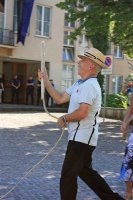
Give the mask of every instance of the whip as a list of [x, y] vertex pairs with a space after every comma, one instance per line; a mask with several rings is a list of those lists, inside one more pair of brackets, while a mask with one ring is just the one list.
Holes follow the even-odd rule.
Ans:
[[[14, 191], [18, 186], [27, 176], [32, 174], [33, 170], [35, 170], [36, 167], [40, 164], [51, 154], [58, 144], [62, 138], [62, 137], [64, 133], [65, 128], [62, 128], [62, 132], [60, 136], [54, 145], [44, 157], [34, 165], [32, 166], [30, 170], [28, 170], [24, 176], [20, 178], [20, 180], [16, 183], [14, 187], [13, 187], [5, 194], [0, 197], [0, 200], [1, 200], [6, 197]], [[41, 99], [43, 103], [43, 107], [46, 113], [50, 116], [56, 119], [58, 119], [58, 118], [50, 113], [49, 112], [46, 107], [45, 98], [44, 99], [45, 89], [45, 81], [43, 77], [41, 80]], [[41, 72], [45, 72], [46, 68], [45, 67], [45, 45], [44, 40], [41, 44]]]
[[[43, 77], [41, 80], [41, 99], [43, 102], [43, 107], [46, 113], [50, 116], [56, 119], [58, 119], [58, 118], [50, 113], [49, 112], [47, 109], [44, 96], [45, 92], [45, 80]], [[41, 46], [41, 72], [46, 72], [45, 61], [45, 45], [44, 41], [42, 41]]]

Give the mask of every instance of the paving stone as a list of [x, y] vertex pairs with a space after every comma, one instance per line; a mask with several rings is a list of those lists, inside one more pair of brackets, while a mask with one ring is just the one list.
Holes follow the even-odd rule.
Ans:
[[[55, 119], [42, 112], [26, 112], [13, 113], [1, 113], [0, 116], [0, 177], [0, 196], [4, 195], [7, 192], [24, 176], [34, 166], [45, 157], [58, 139], [61, 133], [61, 131], [58, 126]], [[59, 189], [59, 182], [61, 169], [67, 144], [67, 131], [65, 131], [62, 139], [58, 145], [50, 155], [37, 166], [31, 172], [8, 196], [3, 199], [7, 200], [60, 200]], [[124, 190], [124, 184], [119, 175], [120, 168], [124, 153], [126, 142], [122, 140], [120, 132], [120, 121], [106, 119], [104, 125], [101, 118], [100, 120], [100, 132], [98, 145], [94, 153], [94, 159], [93, 164], [95, 169], [99, 171], [109, 184], [113, 190], [122, 194]], [[98, 200], [98, 197], [78, 178], [78, 191], [77, 200]], [[58, 117], [62, 115], [62, 113], [52, 113]]]

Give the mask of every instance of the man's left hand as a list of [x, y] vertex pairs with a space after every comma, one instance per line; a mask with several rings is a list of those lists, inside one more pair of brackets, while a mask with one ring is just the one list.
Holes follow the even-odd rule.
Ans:
[[66, 123], [63, 117], [63, 116], [59, 118], [57, 122], [58, 122], [58, 125], [62, 128], [66, 127]]

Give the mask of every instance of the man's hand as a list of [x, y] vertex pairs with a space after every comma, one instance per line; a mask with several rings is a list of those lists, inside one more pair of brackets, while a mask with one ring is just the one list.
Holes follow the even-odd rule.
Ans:
[[61, 128], [65, 128], [66, 126], [66, 121], [64, 117], [65, 116], [63, 116], [59, 118], [57, 122], [58, 122], [58, 124]]
[[124, 121], [121, 126], [121, 131], [122, 133], [126, 133], [128, 128], [126, 123]]
[[45, 72], [41, 72], [40, 68], [38, 71], [38, 80], [41, 81], [41, 79], [44, 79], [46, 83], [48, 80], [48, 75], [46, 70], [43, 71]]
[[124, 138], [122, 139], [126, 139], [128, 131], [128, 127], [126, 123], [124, 122], [123, 122], [120, 129], [121, 129], [122, 134], [123, 133], [122, 137]]

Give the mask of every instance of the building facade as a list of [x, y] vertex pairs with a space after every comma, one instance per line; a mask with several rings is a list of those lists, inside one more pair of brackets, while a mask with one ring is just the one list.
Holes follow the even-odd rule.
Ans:
[[[117, 46], [111, 45], [110, 52], [111, 57], [112, 55], [112, 74], [107, 76], [107, 89], [108, 93], [113, 94], [111, 93], [118, 94], [122, 91], [121, 90], [123, 85], [125, 81], [125, 79], [129, 74], [133, 73], [133, 60], [129, 61], [129, 60], [126, 55], [123, 54], [119, 46]], [[132, 65], [132, 66], [130, 65], [131, 63]]]
[[[14, 74], [18, 74], [18, 75], [21, 80], [21, 90], [20, 103], [25, 103], [26, 93], [26, 81], [28, 76], [32, 75], [35, 80], [37, 86], [37, 72], [41, 65], [41, 42], [44, 41], [45, 43], [45, 64], [48, 72], [49, 78], [54, 80], [55, 85], [56, 89], [60, 91], [64, 91], [66, 87], [69, 87], [77, 78], [77, 58], [76, 56], [86, 48], [92, 46], [91, 42], [88, 42], [84, 34], [75, 41], [74, 42], [66, 37], [72, 33], [75, 29], [76, 23], [69, 23], [66, 19], [67, 13], [60, 9], [56, 7], [56, 3], [61, 2], [58, 0], [35, 0], [33, 6], [30, 22], [27, 33], [26, 37], [25, 44], [17, 43], [17, 0], [0, 0], [0, 73], [2, 73], [4, 78], [5, 89], [4, 96], [4, 103], [11, 103], [11, 86], [10, 82]], [[123, 81], [128, 74], [132, 72], [127, 61], [123, 56], [120, 51], [119, 47], [115, 48], [111, 46], [110, 54], [113, 56], [113, 74], [108, 76], [108, 85], [107, 85], [109, 93], [118, 93]], [[36, 91], [36, 85], [34, 90]], [[36, 92], [35, 93], [35, 99], [36, 97]]]

